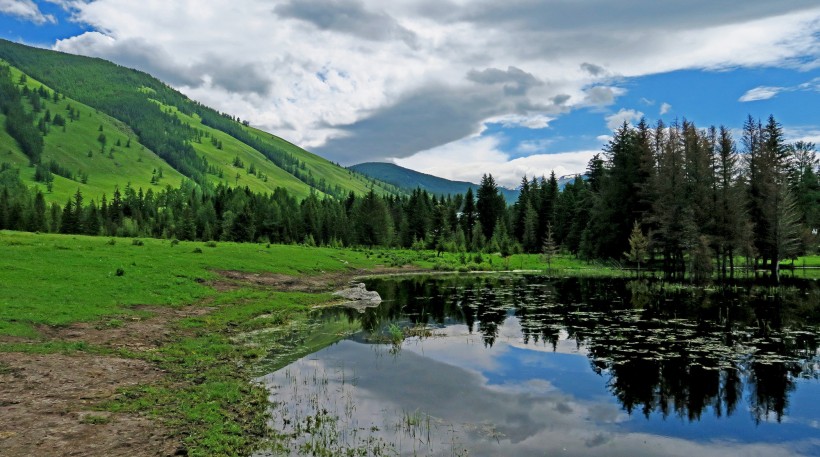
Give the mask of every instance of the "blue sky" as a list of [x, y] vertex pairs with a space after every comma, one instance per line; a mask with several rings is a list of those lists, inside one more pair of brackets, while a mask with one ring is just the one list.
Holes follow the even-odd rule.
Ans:
[[376, 0], [202, 1], [126, 0], [0, 0], [0, 33], [3, 38], [67, 52], [100, 57], [149, 72], [197, 100], [246, 120], [344, 165], [368, 161], [388, 161], [446, 178], [476, 181], [488, 171], [502, 184], [514, 187], [523, 175], [569, 174], [582, 171], [590, 157], [604, 146], [612, 126], [644, 116], [651, 122], [687, 118], [702, 127], [713, 124], [739, 128], [748, 114], [760, 119], [774, 113], [790, 139], [820, 141], [820, 60], [820, 6], [812, 0], [768, 1], [693, 0], [685, 5], [644, 0], [574, 2], [523, 0], [502, 3], [484, 0], [381, 2]]

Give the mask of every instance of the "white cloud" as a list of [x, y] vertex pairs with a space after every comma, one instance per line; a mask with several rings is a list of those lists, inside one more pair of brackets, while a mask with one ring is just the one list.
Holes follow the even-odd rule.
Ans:
[[799, 126], [797, 127], [791, 127], [783, 129], [784, 136], [787, 142], [792, 143], [799, 141], [815, 143], [815, 145], [820, 145], [820, 128], [813, 126], [811, 127]]
[[[69, 6], [73, 18], [97, 31], [56, 42], [57, 50], [102, 57], [157, 74], [193, 98], [230, 113], [345, 164], [389, 157], [405, 157], [475, 136], [493, 118], [529, 128], [544, 128], [563, 113], [582, 107], [602, 108], [613, 104], [626, 90], [616, 86], [625, 78], [691, 68], [722, 69], [740, 66], [789, 66], [809, 69], [820, 62], [820, 9], [814, 0], [783, 2], [749, 0], [739, 9], [729, 0], [696, 0], [683, 9], [670, 2], [628, 0], [629, 5], [602, 2], [592, 9], [578, 2], [460, 0], [437, 5], [427, 0], [388, 2], [376, 0], [291, 1], [274, 4], [266, 0], [175, 0], [96, 0], [92, 2], [59, 0]], [[0, 0], [1, 4], [36, 5], [30, 1]]]
[[795, 86], [787, 87], [760, 86], [749, 90], [740, 97], [738, 101], [743, 102], [766, 100], [772, 98], [783, 92], [808, 91], [820, 91], [820, 76], [804, 83]]
[[51, 15], [44, 15], [39, 9], [38, 5], [31, 0], [0, 0], [0, 14], [8, 14], [33, 23], [40, 25], [47, 23], [57, 23], [56, 19]]
[[659, 114], [662, 116], [668, 113], [672, 108], [672, 107], [669, 103], [663, 102], [660, 107]]
[[782, 87], [761, 86], [749, 90], [740, 97], [737, 101], [744, 102], [766, 100], [771, 98], [775, 96], [786, 89]]
[[496, 122], [501, 124], [506, 127], [525, 127], [531, 129], [543, 129], [548, 127], [551, 121], [555, 119], [554, 117], [541, 114], [529, 115], [508, 115], [493, 119], [490, 119], [486, 122]]
[[520, 142], [516, 148], [517, 152], [527, 155], [535, 153], [541, 153], [545, 151], [554, 141], [551, 139], [538, 139], [536, 140], [528, 140]]
[[607, 127], [611, 130], [616, 130], [622, 126], [625, 122], [631, 124], [635, 121], [637, 121], [643, 117], [645, 113], [631, 109], [627, 109], [621, 108], [618, 112], [605, 117]]
[[404, 167], [453, 180], [466, 181], [478, 183], [484, 173], [491, 173], [497, 182], [504, 187], [513, 188], [519, 185], [523, 176], [535, 177], [548, 176], [553, 169], [557, 176], [582, 173], [593, 155], [600, 152], [596, 150], [553, 153], [534, 153], [528, 156], [512, 159], [510, 155], [499, 150], [500, 139], [492, 136], [470, 138], [454, 142], [401, 159], [394, 159], [395, 163]]

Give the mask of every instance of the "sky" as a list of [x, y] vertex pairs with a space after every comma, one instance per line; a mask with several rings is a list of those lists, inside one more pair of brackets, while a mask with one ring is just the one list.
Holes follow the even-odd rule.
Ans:
[[589, 159], [604, 147], [616, 126], [645, 117], [651, 123], [687, 119], [699, 126], [722, 125], [738, 130], [748, 115], [764, 120], [771, 114], [782, 124], [788, 140], [820, 141], [820, 4], [815, 0], [693, 0], [682, 2], [585, 0], [409, 0], [386, 2], [379, 0], [139, 0], [0, 0], [0, 38], [65, 52], [103, 58], [153, 74], [195, 100], [238, 117], [345, 166], [368, 161], [385, 161], [446, 178], [477, 182], [488, 172], [503, 186], [515, 187], [523, 176], [564, 175], [583, 172]]

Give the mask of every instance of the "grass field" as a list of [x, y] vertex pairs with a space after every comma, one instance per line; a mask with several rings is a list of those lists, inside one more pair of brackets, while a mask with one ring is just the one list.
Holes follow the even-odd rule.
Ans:
[[35, 234], [18, 232], [0, 232], [0, 246], [4, 255], [0, 261], [0, 335], [34, 337], [36, 325], [65, 325], [72, 322], [93, 320], [127, 311], [127, 306], [139, 304], [176, 306], [191, 303], [217, 293], [203, 282], [215, 278], [214, 270], [267, 271], [293, 275], [327, 272], [373, 267], [381, 260], [363, 251], [278, 245], [219, 243], [212, 247], [200, 242], [180, 242], [175, 245], [168, 240], [115, 238]]
[[[326, 322], [327, 328], [311, 327], [310, 310], [333, 300], [329, 293], [308, 293], [296, 290], [284, 291], [256, 285], [252, 282], [227, 282], [228, 287], [215, 287], [216, 281], [226, 281], [223, 271], [286, 275], [291, 278], [332, 277], [344, 279], [369, 271], [404, 271], [397, 267], [412, 266], [411, 270], [468, 271], [509, 270], [547, 270], [543, 257], [536, 255], [515, 255], [507, 259], [487, 254], [461, 254], [385, 249], [339, 249], [284, 245], [184, 242], [161, 240], [55, 235], [0, 231], [0, 352], [44, 357], [50, 354], [82, 354], [88, 357], [114, 357], [146, 361], [166, 374], [162, 379], [119, 389], [117, 395], [93, 406], [102, 413], [148, 416], [172, 430], [191, 456], [246, 455], [270, 433], [266, 428], [267, 392], [249, 383], [257, 366], [275, 367], [335, 341], [354, 330], [346, 322]], [[90, 323], [89, 331], [103, 333], [147, 319], [161, 310], [189, 309], [202, 310], [167, 321], [170, 337], [155, 349], [137, 350], [95, 343], [78, 338], [62, 340], [54, 330], [75, 328], [77, 323]], [[551, 275], [605, 275], [632, 274], [606, 265], [591, 265], [563, 255], [553, 259]], [[265, 344], [247, 344], [243, 336], [264, 329], [273, 338]], [[820, 257], [807, 258], [807, 265], [818, 265]], [[12, 369], [0, 363], [0, 376]], [[92, 421], [107, 422], [104, 416], [92, 416]]]

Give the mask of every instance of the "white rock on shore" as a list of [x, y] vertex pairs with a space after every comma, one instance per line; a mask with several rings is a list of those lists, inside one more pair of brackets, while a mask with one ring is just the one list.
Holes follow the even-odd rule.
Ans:
[[381, 298], [377, 291], [367, 291], [364, 283], [357, 283], [350, 287], [333, 293], [333, 295], [341, 297], [350, 300], [356, 300], [369, 301], [375, 303], [381, 303]]

